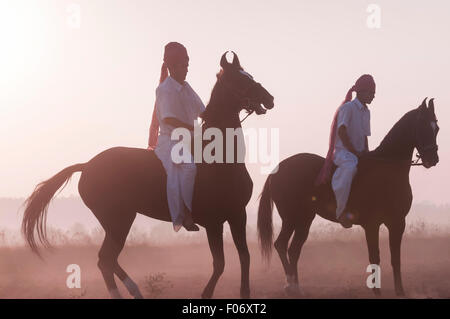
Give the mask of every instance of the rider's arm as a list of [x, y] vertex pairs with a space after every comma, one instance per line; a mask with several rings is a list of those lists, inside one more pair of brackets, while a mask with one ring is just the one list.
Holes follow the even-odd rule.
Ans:
[[340, 108], [337, 119], [337, 126], [338, 128], [337, 133], [341, 140], [345, 148], [350, 152], [359, 157], [360, 154], [356, 150], [354, 146], [351, 141], [347, 131], [347, 128], [350, 124], [352, 120], [352, 107], [350, 103], [346, 103]]
[[346, 127], [345, 125], [341, 125], [338, 130], [338, 134], [345, 147], [347, 148], [347, 150], [356, 155], [359, 155], [353, 146], [347, 133]]
[[176, 118], [172, 117], [168, 117], [164, 119], [164, 121], [165, 123], [172, 126], [176, 128], [182, 127], [192, 131], [195, 128], [191, 125], [189, 125], [181, 121]]
[[171, 92], [165, 89], [158, 88], [156, 91], [156, 106], [160, 117], [164, 123], [172, 126], [176, 128], [180, 127], [185, 128], [189, 130], [193, 130], [193, 126], [185, 123], [178, 119], [180, 116], [180, 108], [181, 106], [175, 95]]

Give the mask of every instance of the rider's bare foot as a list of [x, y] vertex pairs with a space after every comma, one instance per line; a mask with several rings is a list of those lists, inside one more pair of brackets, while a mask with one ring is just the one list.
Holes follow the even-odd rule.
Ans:
[[348, 218], [346, 213], [342, 213], [338, 219], [336, 220], [345, 228], [351, 228], [353, 224], [352, 223], [350, 219]]
[[199, 231], [199, 228], [194, 222], [190, 211], [186, 211], [185, 216], [184, 222], [183, 223], [183, 227], [188, 231]]
[[357, 213], [356, 215], [350, 212], [349, 211], [346, 215], [346, 218], [353, 224], [357, 221], [358, 217]]
[[183, 225], [184, 228], [188, 231], [199, 231], [199, 227], [194, 223], [193, 222], [188, 224], [189, 223], [184, 222]]

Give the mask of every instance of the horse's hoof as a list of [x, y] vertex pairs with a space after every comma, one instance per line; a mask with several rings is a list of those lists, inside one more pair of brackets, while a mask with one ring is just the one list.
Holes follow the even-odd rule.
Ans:
[[240, 295], [241, 299], [250, 299], [250, 290], [241, 290]]
[[372, 290], [375, 296], [379, 297], [380, 295], [381, 297], [381, 289], [379, 288], [373, 288]]
[[304, 292], [303, 291], [299, 286], [298, 284], [289, 284], [284, 287], [285, 294], [286, 293], [288, 296], [293, 297], [299, 297], [304, 296]]
[[109, 290], [110, 295], [111, 299], [123, 299], [123, 298], [119, 292], [117, 288]]
[[399, 297], [404, 297], [406, 296], [405, 292], [403, 288], [398, 288], [400, 289], [396, 289], [396, 295]]
[[136, 293], [132, 296], [134, 296], [134, 299], [144, 299], [144, 298], [140, 292]]
[[212, 293], [208, 292], [203, 292], [201, 296], [202, 299], [211, 299], [212, 297]]

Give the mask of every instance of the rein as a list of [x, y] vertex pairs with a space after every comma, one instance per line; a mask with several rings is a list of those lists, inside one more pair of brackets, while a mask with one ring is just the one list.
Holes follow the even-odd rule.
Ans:
[[425, 165], [421, 162], [418, 162], [422, 159], [421, 158], [420, 154], [416, 154], [416, 159], [411, 161], [411, 166], [422, 166]]
[[416, 158], [415, 160], [406, 160], [390, 159], [379, 157], [374, 156], [370, 156], [370, 155], [366, 157], [365, 158], [373, 160], [384, 161], [389, 161], [393, 162], [402, 161], [406, 162], [407, 161], [410, 163], [410, 166], [424, 166], [424, 164], [425, 163], [421, 162], [422, 156], [418, 153], [416, 154]]
[[[418, 152], [416, 155], [416, 159], [411, 161], [411, 166], [424, 166], [424, 163], [420, 160], [422, 160], [422, 155], [420, 154], [424, 154], [427, 151], [431, 150], [432, 151], [437, 151], [438, 149], [438, 148], [437, 144], [430, 144], [426, 146], [420, 151], [419, 149]], [[416, 141], [418, 140], [418, 134], [417, 129], [414, 129], [414, 133]]]
[[240, 121], [241, 124], [246, 118], [247, 120], [247, 116], [248, 118], [253, 112], [254, 114], [254, 110], [249, 110], [251, 111], [246, 111], [248, 112], [246, 116], [241, 120]]
[[[253, 83], [243, 90], [239, 91], [233, 88], [229, 85], [223, 80], [221, 80], [221, 84], [238, 100], [243, 102], [244, 105], [250, 105], [251, 100], [247, 97], [246, 96], [248, 92], [249, 91], [256, 86], [260, 85], [261, 84], [253, 80]], [[247, 115], [239, 122], [241, 123], [246, 119], [252, 114], [256, 111], [255, 110], [244, 107], [246, 109], [247, 113]]]
[[[423, 158], [422, 157], [419, 152], [417, 155], [416, 153], [416, 159], [411, 162], [411, 166], [424, 166], [424, 163], [419, 161]], [[429, 145], [425, 147], [422, 151], [423, 152], [430, 150], [435, 151], [439, 150], [438, 149], [438, 147], [435, 143], [434, 145]]]

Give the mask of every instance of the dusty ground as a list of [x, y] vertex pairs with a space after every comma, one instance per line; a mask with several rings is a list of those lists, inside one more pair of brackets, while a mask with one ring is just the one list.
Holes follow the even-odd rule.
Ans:
[[[98, 245], [86, 246], [60, 246], [52, 253], [47, 253], [45, 261], [41, 261], [25, 247], [0, 248], [0, 298], [104, 298], [108, 297], [101, 275], [96, 266]], [[212, 261], [207, 244], [205, 242], [170, 246], [134, 245], [125, 247], [119, 260], [121, 264], [134, 280], [140, 285], [142, 293], [148, 298], [198, 298], [211, 273]], [[367, 250], [364, 241], [357, 239], [346, 241], [312, 239], [305, 244], [299, 265], [301, 280], [307, 298], [373, 298], [372, 292], [364, 286], [368, 275], [365, 271], [368, 264]], [[450, 298], [450, 237], [420, 238], [406, 236], [403, 243], [402, 262], [404, 283], [408, 298]], [[253, 298], [286, 298], [283, 292], [284, 276], [278, 256], [274, 255], [269, 268], [262, 262], [257, 244], [253, 242], [250, 246], [251, 260], [251, 289]], [[237, 254], [232, 244], [227, 243], [225, 248], [226, 264], [225, 272], [218, 283], [214, 298], [239, 298], [240, 270]], [[380, 242], [382, 265], [382, 278], [381, 282], [383, 297], [394, 298], [392, 274], [387, 239], [383, 237]], [[81, 289], [68, 289], [66, 285], [66, 267], [70, 264], [78, 264], [81, 268]], [[120, 282], [119, 287], [125, 297], [129, 296]]]

